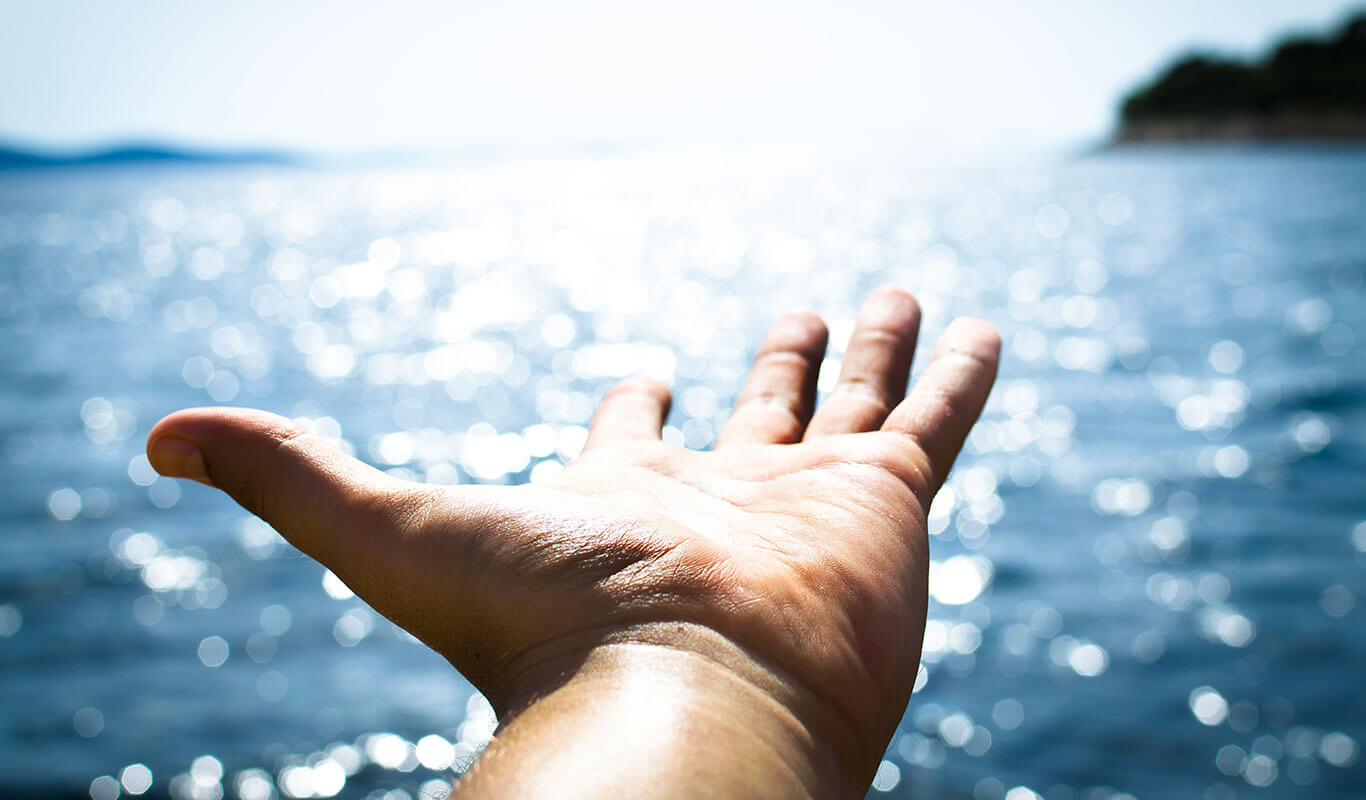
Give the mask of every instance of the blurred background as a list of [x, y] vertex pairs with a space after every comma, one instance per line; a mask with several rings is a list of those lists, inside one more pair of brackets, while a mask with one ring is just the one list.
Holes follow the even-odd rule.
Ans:
[[617, 378], [643, 371], [671, 381], [677, 398], [666, 436], [689, 447], [708, 447], [765, 328], [785, 308], [811, 306], [833, 323], [821, 387], [829, 388], [861, 297], [888, 281], [915, 290], [924, 305], [927, 344], [954, 314], [989, 317], [1006, 338], [1000, 383], [949, 484], [932, 507], [932, 602], [917, 690], [869, 796], [987, 800], [1361, 797], [1366, 703], [1357, 687], [1366, 651], [1363, 326], [1366, 321], [1366, 20], [1341, 0], [906, 4], [693, 3], [682, 9], [623, 2], [472, 4], [61, 2], [0, 4], [0, 581], [0, 795], [15, 798], [426, 798], [443, 796], [494, 730], [492, 710], [445, 662], [367, 608], [336, 579], [211, 489], [157, 478], [141, 452], [150, 425], [175, 408], [216, 403], [262, 407], [294, 417], [380, 468], [427, 482], [542, 481], [578, 452], [595, 402]]

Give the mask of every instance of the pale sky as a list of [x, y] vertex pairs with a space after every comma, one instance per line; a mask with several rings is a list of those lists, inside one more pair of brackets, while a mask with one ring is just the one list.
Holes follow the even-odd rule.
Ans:
[[1252, 55], [1289, 30], [1320, 32], [1340, 22], [1362, 0], [965, 0], [961, 2], [723, 2], [651, 3], [644, 0], [461, 2], [251, 0], [225, 3], [135, 0], [0, 0], [0, 141], [73, 148], [129, 139], [218, 146], [338, 151], [522, 144], [615, 143], [646, 145], [757, 143], [889, 142], [900, 139], [1077, 141], [1102, 136], [1111, 126], [1118, 96], [1181, 53], [1195, 47]]

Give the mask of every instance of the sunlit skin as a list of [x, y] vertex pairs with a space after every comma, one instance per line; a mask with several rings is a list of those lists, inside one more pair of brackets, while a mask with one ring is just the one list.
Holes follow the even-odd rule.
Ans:
[[834, 391], [815, 409], [817, 372], [826, 347], [826, 327], [813, 312], [788, 313], [773, 326], [712, 452], [692, 451], [660, 441], [670, 395], [663, 383], [631, 378], [608, 393], [594, 419], [584, 451], [549, 483], [516, 487], [432, 486], [400, 481], [363, 464], [283, 418], [260, 411], [219, 408], [182, 410], [159, 421], [148, 438], [148, 458], [160, 473], [216, 485], [338, 575], [366, 602], [442, 654], [493, 703], [501, 722], [494, 739], [455, 789], [458, 797], [862, 797], [907, 705], [917, 668], [926, 613], [928, 553], [924, 515], [986, 399], [996, 373], [1000, 337], [988, 323], [961, 318], [947, 328], [913, 388], [905, 392], [921, 314], [911, 294], [885, 287], [872, 294], [859, 314]]

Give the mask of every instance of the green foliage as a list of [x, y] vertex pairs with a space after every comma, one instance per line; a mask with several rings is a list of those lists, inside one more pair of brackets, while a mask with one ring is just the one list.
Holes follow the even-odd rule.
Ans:
[[1366, 12], [1348, 21], [1341, 29], [1327, 39], [1297, 38], [1282, 42], [1269, 56], [1254, 64], [1210, 55], [1189, 56], [1169, 68], [1152, 83], [1130, 94], [1122, 103], [1121, 116], [1125, 123], [1171, 119], [1214, 118], [1241, 116], [1266, 117], [1295, 114], [1349, 113], [1366, 112]]

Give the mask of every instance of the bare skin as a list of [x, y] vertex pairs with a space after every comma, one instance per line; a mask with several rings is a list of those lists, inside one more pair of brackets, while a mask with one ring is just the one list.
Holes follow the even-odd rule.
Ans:
[[965, 318], [950, 325], [909, 395], [906, 386], [919, 323], [919, 306], [901, 289], [884, 288], [871, 295], [859, 316], [836, 389], [817, 410], [815, 380], [826, 345], [826, 326], [811, 312], [790, 313], [773, 325], [729, 421], [711, 452], [690, 451], [659, 440], [669, 404], [668, 387], [646, 379], [630, 379], [609, 392], [594, 420], [584, 452], [548, 484], [515, 487], [431, 486], [398, 481], [349, 457], [281, 417], [258, 411], [219, 408], [182, 410], [159, 421], [148, 438], [148, 459], [162, 475], [194, 479], [220, 488], [333, 571], [373, 607], [441, 653], [495, 704], [501, 723], [494, 740], [456, 788], [458, 797], [862, 797], [908, 702], [918, 665], [927, 604], [926, 511], [984, 404], [995, 376], [1000, 340], [990, 324]]

